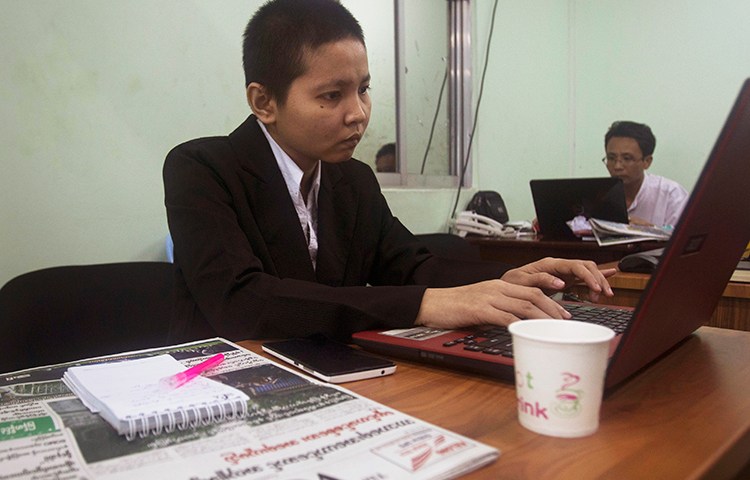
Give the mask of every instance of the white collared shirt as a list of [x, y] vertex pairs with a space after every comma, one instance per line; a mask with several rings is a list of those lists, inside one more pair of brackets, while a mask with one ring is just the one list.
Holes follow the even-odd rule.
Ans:
[[664, 226], [675, 226], [689, 197], [687, 191], [675, 181], [656, 175], [645, 173], [643, 182], [634, 200], [628, 209], [628, 214], [647, 221], [655, 225]]
[[309, 255], [314, 269], [316, 268], [316, 264], [318, 248], [317, 230], [318, 224], [318, 195], [320, 186], [321, 172], [320, 161], [317, 162], [312, 185], [306, 199], [301, 194], [301, 183], [303, 176], [303, 171], [278, 144], [271, 136], [263, 123], [257, 120], [270, 145], [285, 182], [299, 219], [302, 230], [307, 241]]

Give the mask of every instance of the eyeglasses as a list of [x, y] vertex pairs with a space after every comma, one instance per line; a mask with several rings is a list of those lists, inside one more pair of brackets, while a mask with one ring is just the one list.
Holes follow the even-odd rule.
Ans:
[[643, 157], [637, 158], [627, 155], [621, 157], [613, 155], [614, 156], [610, 156], [602, 158], [602, 162], [606, 164], [613, 165], [620, 161], [626, 165], [630, 165], [637, 161], [643, 160]]

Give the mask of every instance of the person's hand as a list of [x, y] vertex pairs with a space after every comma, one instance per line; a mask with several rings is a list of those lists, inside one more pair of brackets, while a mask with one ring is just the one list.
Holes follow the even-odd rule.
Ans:
[[655, 226], [650, 222], [638, 217], [630, 216], [629, 219], [629, 223], [633, 225], [644, 226]]
[[575, 283], [583, 283], [589, 287], [589, 298], [594, 302], [598, 301], [600, 295], [613, 296], [613, 292], [606, 278], [615, 274], [617, 270], [613, 268], [600, 270], [594, 262], [590, 261], [574, 260], [551, 258], [546, 258], [508, 271], [500, 278], [513, 284], [539, 288], [550, 293], [560, 291]]
[[568, 319], [570, 315], [562, 306], [550, 298], [539, 288], [510, 283], [500, 279], [496, 279], [459, 287], [434, 289], [429, 287], [425, 292], [415, 324], [439, 328], [451, 329], [484, 324], [507, 325], [519, 319], [532, 318], [547, 318]]

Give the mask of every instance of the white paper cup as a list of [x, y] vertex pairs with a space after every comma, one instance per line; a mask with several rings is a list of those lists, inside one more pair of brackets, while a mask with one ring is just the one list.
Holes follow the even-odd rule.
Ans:
[[580, 437], [592, 434], [598, 429], [600, 411], [610, 343], [615, 334], [610, 328], [578, 321], [562, 320], [525, 320], [512, 323], [508, 328], [512, 336], [516, 378], [517, 405], [520, 424], [528, 429], [540, 434], [558, 437]]

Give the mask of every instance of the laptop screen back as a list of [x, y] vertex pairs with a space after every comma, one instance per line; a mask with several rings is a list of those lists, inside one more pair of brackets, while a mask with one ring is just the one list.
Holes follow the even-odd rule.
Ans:
[[603, 177], [599, 178], [579, 178], [557, 179], [531, 180], [530, 185], [540, 231], [544, 239], [575, 239], [576, 237], [566, 223], [577, 216], [581, 216], [623, 223], [628, 223], [628, 217], [623, 184], [621, 179], [612, 177]]
[[608, 372], [607, 386], [618, 383], [668, 350], [709, 320], [750, 238], [750, 110], [750, 79], [745, 83], [696, 184], [672, 236], [664, 251], [635, 312], [635, 321], [621, 342]]

